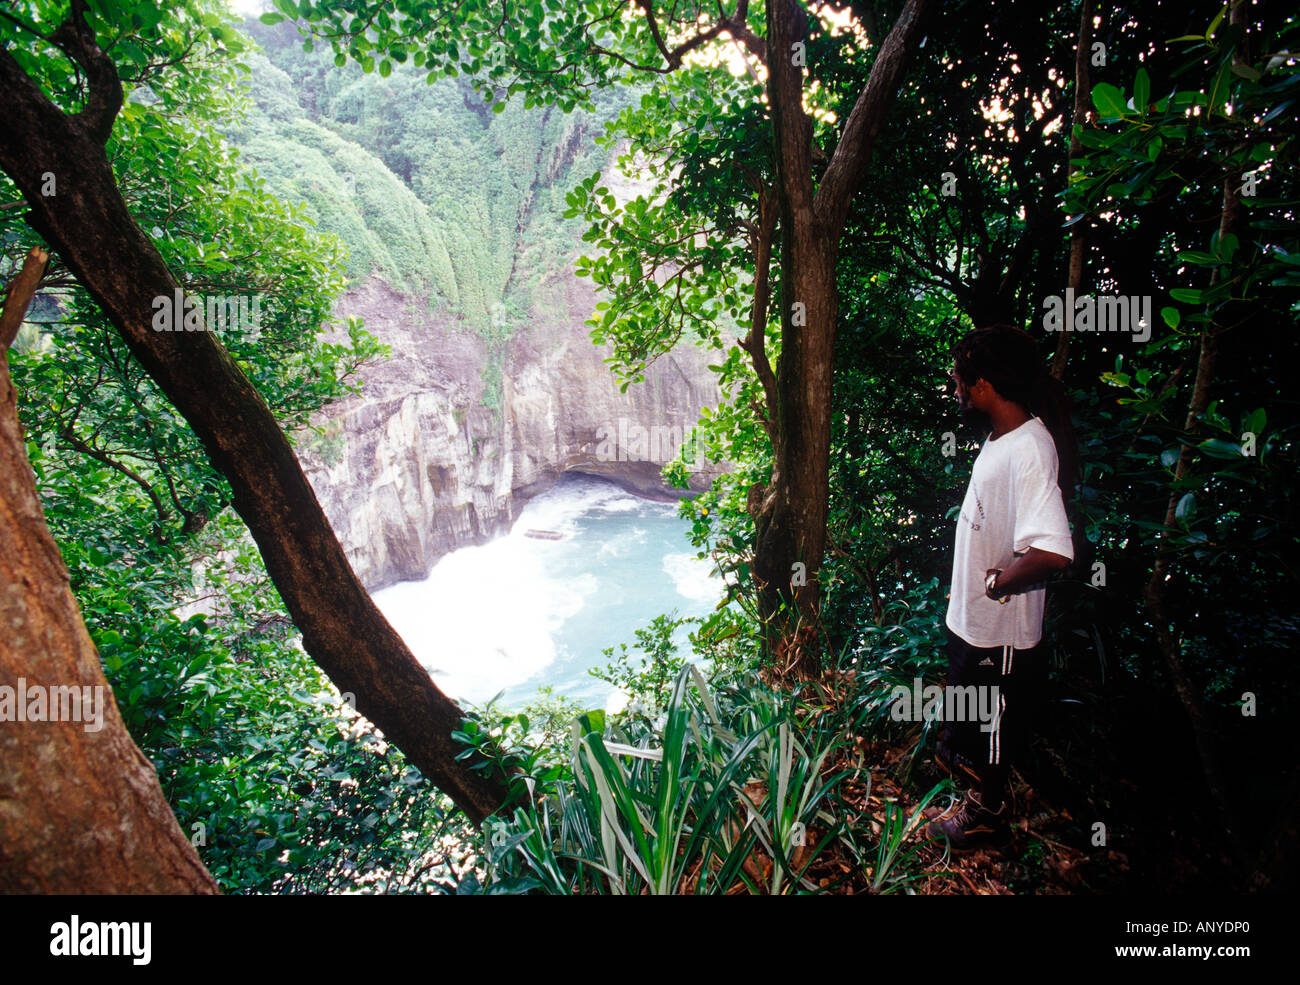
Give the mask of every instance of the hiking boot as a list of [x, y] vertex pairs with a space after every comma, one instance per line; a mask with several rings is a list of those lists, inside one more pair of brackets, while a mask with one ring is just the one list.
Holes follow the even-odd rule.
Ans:
[[983, 847], [1001, 847], [1010, 842], [1011, 834], [1007, 819], [1009, 813], [1005, 801], [997, 812], [985, 809], [974, 792], [968, 792], [961, 803], [945, 815], [926, 825], [923, 833], [925, 838], [932, 840], [946, 839], [953, 850], [960, 851]]

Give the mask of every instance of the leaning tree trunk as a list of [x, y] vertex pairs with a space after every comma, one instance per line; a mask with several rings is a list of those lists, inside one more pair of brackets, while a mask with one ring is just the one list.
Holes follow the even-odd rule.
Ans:
[[[164, 797], [153, 766], [133, 742], [124, 725], [68, 584], [69, 576], [43, 517], [17, 416], [16, 397], [4, 354], [35, 287], [46, 258], [34, 252], [23, 273], [34, 273], [29, 285], [17, 282], [0, 321], [0, 627], [0, 822], [0, 893], [217, 893], [218, 887], [181, 830]], [[73, 701], [68, 689], [74, 689], [92, 702]], [[39, 702], [22, 700], [39, 692]]]
[[826, 544], [829, 497], [829, 456], [835, 329], [838, 301], [834, 274], [838, 245], [853, 194], [864, 180], [874, 144], [893, 103], [904, 69], [918, 44], [930, 0], [909, 0], [883, 42], [867, 81], [845, 123], [841, 137], [819, 185], [814, 189], [812, 174], [812, 123], [803, 107], [803, 71], [800, 44], [806, 33], [807, 8], [790, 0], [767, 0], [769, 90], [774, 130], [781, 236], [781, 304], [782, 348], [777, 367], [777, 413], [771, 481], [751, 497], [756, 529], [755, 574], [768, 654], [780, 670], [805, 679], [819, 675], [821, 666], [818, 615], [820, 594], [818, 576]]
[[[51, 244], [119, 331], [135, 357], [196, 433], [213, 463], [232, 485], [234, 506], [254, 537], [271, 577], [302, 635], [305, 649], [341, 691], [355, 694], [356, 708], [477, 823], [507, 800], [507, 782], [478, 756], [457, 763], [458, 747], [451, 734], [461, 723], [461, 711], [436, 686], [377, 608], [355, 575], [288, 442], [266, 403], [210, 332], [154, 332], [151, 322], [155, 297], [171, 298], [177, 285], [156, 248], [135, 224], [118, 190], [104, 147], [122, 101], [121, 81], [73, 3], [73, 13], [59, 30], [60, 45], [79, 65], [90, 83], [86, 109], [70, 117], [52, 104], [7, 51], [0, 49], [0, 96], [5, 106], [5, 125], [0, 130], [0, 165], [22, 191], [31, 209], [27, 221]], [[58, 195], [42, 196], [42, 172], [56, 171]]]

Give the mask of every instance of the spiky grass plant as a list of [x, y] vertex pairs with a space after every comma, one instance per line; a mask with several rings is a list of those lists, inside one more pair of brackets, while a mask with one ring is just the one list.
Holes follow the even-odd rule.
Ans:
[[[848, 737], [844, 714], [798, 715], [801, 695], [771, 689], [751, 675], [712, 690], [694, 665], [678, 673], [659, 729], [632, 718], [623, 729], [596, 715], [581, 716], [573, 725], [570, 738], [571, 775], [550, 784], [506, 818], [495, 818], [485, 827], [485, 891], [566, 894], [629, 894], [818, 893], [836, 887], [809, 878], [809, 870], [832, 851], [868, 862], [868, 851], [843, 820], [849, 812], [839, 799], [840, 785], [855, 770], [833, 767]], [[890, 822], [888, 844], [872, 868], [881, 889], [902, 887], [914, 858], [903, 842], [914, 827], [914, 818], [900, 829]]]

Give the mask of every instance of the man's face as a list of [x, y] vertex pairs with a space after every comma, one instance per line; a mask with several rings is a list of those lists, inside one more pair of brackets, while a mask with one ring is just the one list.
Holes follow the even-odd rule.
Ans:
[[950, 370], [950, 377], [955, 387], [959, 408], [963, 414], [975, 407], [972, 398], [970, 390], [961, 379], [954, 364]]
[[[979, 398], [973, 394], [971, 389], [959, 377], [954, 364], [950, 372], [950, 376], [955, 386], [959, 409], [963, 422], [977, 429], [984, 428], [990, 424], [989, 416], [980, 404]], [[976, 380], [977, 388], [980, 382]]]

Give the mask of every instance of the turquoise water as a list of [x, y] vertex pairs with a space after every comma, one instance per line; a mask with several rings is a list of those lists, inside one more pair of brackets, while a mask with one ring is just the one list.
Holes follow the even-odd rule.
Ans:
[[[677, 517], [678, 506], [636, 498], [608, 482], [586, 476], [565, 476], [555, 487], [527, 504], [509, 533], [483, 546], [463, 548], [441, 558], [426, 580], [395, 585], [374, 594], [374, 600], [447, 695], [455, 699], [479, 703], [503, 691], [503, 703], [516, 706], [533, 698], [541, 684], [594, 706], [614, 706], [621, 698], [611, 686], [589, 675], [588, 668], [607, 664], [602, 649], [634, 641], [634, 633], [657, 615], [675, 610], [682, 616], [707, 615], [722, 596], [722, 581], [710, 575], [710, 562], [697, 560], [687, 538], [689, 522]], [[562, 533], [561, 540], [534, 539], [524, 535], [531, 528]]]

